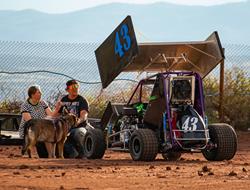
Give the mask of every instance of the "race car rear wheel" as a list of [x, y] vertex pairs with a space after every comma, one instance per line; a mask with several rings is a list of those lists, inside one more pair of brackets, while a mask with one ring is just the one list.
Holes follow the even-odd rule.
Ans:
[[132, 134], [129, 143], [129, 148], [130, 154], [133, 160], [138, 161], [153, 161], [155, 158], [158, 152], [158, 142], [156, 137], [155, 132], [149, 129], [137, 129], [139, 130], [135, 130]]
[[86, 134], [84, 140], [84, 152], [85, 156], [89, 159], [101, 159], [105, 153], [106, 145], [103, 132], [99, 129], [89, 129]]
[[229, 160], [233, 158], [236, 152], [237, 148], [237, 137], [235, 131], [232, 126], [222, 123], [218, 123], [220, 124], [212, 124], [208, 126], [209, 130], [210, 139], [211, 141], [215, 146], [214, 148], [210, 149], [209, 148], [202, 151], [203, 155], [207, 160], [212, 161], [216, 161]]

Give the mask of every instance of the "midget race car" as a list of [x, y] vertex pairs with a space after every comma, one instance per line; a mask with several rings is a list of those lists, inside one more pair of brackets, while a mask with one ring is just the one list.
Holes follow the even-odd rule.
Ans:
[[156, 157], [160, 152], [165, 160], [178, 160], [182, 153], [193, 152], [200, 152], [208, 161], [214, 161], [229, 160], [233, 158], [237, 150], [237, 137], [234, 128], [226, 123], [209, 124], [205, 111], [205, 105], [202, 79], [206, 76], [225, 58], [218, 33], [214, 32], [204, 41], [183, 42], [171, 43], [164, 42], [158, 43], [147, 43], [137, 44], [132, 22], [131, 17], [127, 16], [122, 22], [98, 48], [95, 52], [103, 88], [105, 88], [122, 72], [148, 72], [155, 73], [150, 76], [139, 81], [129, 100], [126, 104], [109, 102], [105, 110], [100, 122], [101, 129], [95, 129], [89, 130], [86, 134], [84, 142], [85, 152], [86, 157], [90, 159], [102, 158], [106, 149], [125, 151], [129, 152], [133, 160], [138, 161], [153, 161]]

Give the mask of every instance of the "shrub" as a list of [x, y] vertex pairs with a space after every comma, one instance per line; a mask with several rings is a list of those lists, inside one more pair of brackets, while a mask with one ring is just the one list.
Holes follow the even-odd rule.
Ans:
[[[237, 129], [246, 130], [250, 125], [250, 111], [249, 107], [250, 103], [250, 78], [246, 76], [246, 73], [238, 68], [233, 68], [225, 72], [224, 85], [224, 97], [223, 102], [224, 122], [228, 123], [232, 125]], [[217, 79], [212, 77], [208, 77], [204, 82], [204, 86], [206, 97], [206, 112], [211, 122], [215, 122], [219, 121], [218, 111], [219, 105], [219, 83]], [[214, 96], [209, 96], [210, 92]]]
[[5, 100], [0, 103], [0, 112], [7, 113], [20, 113], [20, 109], [21, 105], [23, 102], [18, 100], [13, 99], [15, 100]]

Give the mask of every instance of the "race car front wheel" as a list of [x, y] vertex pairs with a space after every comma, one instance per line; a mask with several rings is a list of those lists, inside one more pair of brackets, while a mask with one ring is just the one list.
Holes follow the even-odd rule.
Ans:
[[139, 130], [135, 130], [132, 134], [129, 143], [129, 148], [130, 154], [133, 160], [138, 161], [153, 161], [155, 158], [158, 152], [158, 142], [156, 137], [155, 132], [149, 129], [137, 129]]

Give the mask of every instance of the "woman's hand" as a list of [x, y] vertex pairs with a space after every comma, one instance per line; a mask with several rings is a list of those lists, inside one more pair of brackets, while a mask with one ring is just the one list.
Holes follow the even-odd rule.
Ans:
[[62, 103], [60, 100], [56, 102], [55, 107], [55, 112], [57, 112], [58, 113], [63, 104]]
[[59, 101], [55, 104], [55, 108], [53, 112], [49, 107], [45, 110], [48, 117], [49, 116], [54, 117], [58, 117], [59, 116], [59, 112], [62, 105], [62, 103], [63, 102]]

